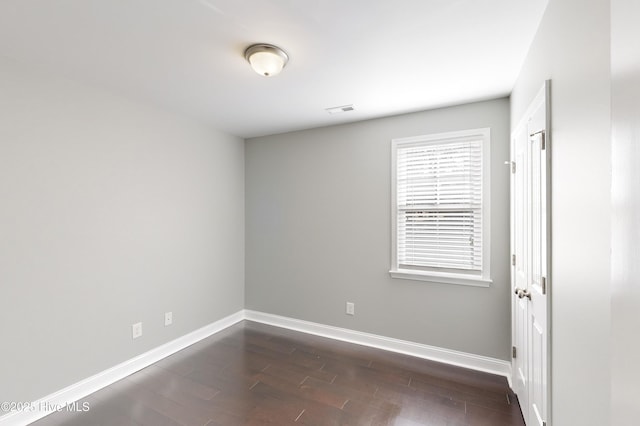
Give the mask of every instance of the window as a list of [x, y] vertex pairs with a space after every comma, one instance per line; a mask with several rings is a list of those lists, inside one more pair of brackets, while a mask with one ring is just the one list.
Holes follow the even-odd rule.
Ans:
[[490, 130], [487, 128], [392, 140], [392, 265], [390, 273], [392, 277], [457, 284], [488, 286], [490, 282], [490, 227], [489, 160]]

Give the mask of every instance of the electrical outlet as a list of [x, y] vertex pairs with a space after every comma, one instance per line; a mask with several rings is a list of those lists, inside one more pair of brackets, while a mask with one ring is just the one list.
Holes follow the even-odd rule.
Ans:
[[164, 325], [167, 326], [171, 325], [172, 323], [172, 312], [165, 312], [164, 317]]
[[347, 302], [346, 305], [346, 314], [349, 315], [355, 315], [355, 306], [353, 302]]
[[132, 338], [135, 339], [141, 336], [142, 336], [142, 322], [139, 322], [132, 325]]

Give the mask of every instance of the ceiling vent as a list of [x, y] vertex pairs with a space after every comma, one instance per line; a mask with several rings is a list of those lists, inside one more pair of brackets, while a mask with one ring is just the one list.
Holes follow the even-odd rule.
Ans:
[[346, 105], [328, 108], [326, 108], [326, 111], [330, 114], [337, 114], [352, 111], [356, 110], [355, 109], [352, 103], [351, 105]]

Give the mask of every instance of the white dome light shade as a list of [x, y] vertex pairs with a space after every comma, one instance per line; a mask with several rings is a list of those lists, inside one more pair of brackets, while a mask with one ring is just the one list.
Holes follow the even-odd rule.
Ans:
[[281, 49], [276, 46], [265, 44], [255, 44], [247, 48], [245, 52], [245, 57], [255, 71], [259, 74], [265, 76], [273, 76], [279, 74], [287, 63], [289, 58], [287, 54]]

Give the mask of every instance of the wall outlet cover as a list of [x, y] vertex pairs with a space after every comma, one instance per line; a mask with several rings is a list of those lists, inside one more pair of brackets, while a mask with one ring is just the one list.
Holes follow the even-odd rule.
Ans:
[[355, 315], [355, 306], [353, 302], [347, 302], [346, 305], [346, 314], [351, 315]]
[[132, 325], [132, 338], [135, 339], [141, 336], [142, 336], [142, 322], [139, 322]]

